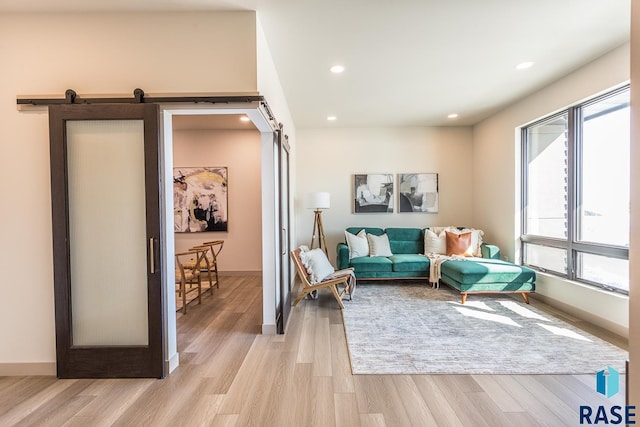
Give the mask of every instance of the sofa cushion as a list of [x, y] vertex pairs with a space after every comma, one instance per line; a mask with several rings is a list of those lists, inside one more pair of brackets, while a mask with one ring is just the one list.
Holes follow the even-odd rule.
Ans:
[[472, 232], [460, 233], [453, 233], [449, 231], [445, 231], [446, 237], [446, 256], [458, 255], [468, 257], [473, 256], [472, 237]]
[[418, 272], [423, 273], [429, 271], [430, 263], [429, 259], [424, 256], [416, 254], [400, 254], [389, 257], [389, 259], [392, 263], [393, 272]]
[[355, 258], [359, 257], [368, 256], [370, 251], [369, 245], [367, 237], [365, 230], [361, 230], [356, 234], [352, 233], [348, 231], [345, 231], [345, 237], [349, 250], [349, 258]]
[[449, 277], [462, 284], [489, 283], [516, 283], [535, 282], [535, 272], [527, 267], [522, 266], [495, 259], [475, 258], [469, 258], [465, 260], [448, 260], [441, 264], [441, 272], [443, 276]]
[[421, 228], [387, 228], [385, 231], [389, 238], [391, 250], [393, 254], [422, 254], [424, 249], [423, 232]]
[[441, 231], [429, 229], [428, 228], [424, 230], [424, 253], [427, 254], [432, 253], [446, 255], [446, 237], [445, 230], [441, 230]]
[[355, 270], [356, 274], [360, 273], [377, 272], [392, 272], [392, 261], [385, 257], [360, 257], [358, 258], [354, 258], [350, 260], [350, 264]]
[[372, 234], [378, 236], [384, 234], [384, 230], [382, 228], [362, 227], [350, 227], [346, 228], [347, 233], [348, 232], [355, 235], [364, 229], [365, 233]]
[[484, 232], [481, 230], [472, 228], [460, 227], [454, 227], [446, 227], [446, 231], [448, 231], [457, 234], [461, 234], [471, 232], [472, 256], [478, 257], [482, 257], [481, 244], [482, 246]]
[[388, 235], [386, 233], [378, 236], [371, 234], [367, 234], [366, 237], [368, 241], [369, 249], [369, 256], [377, 256], [388, 257], [393, 255], [390, 246]]

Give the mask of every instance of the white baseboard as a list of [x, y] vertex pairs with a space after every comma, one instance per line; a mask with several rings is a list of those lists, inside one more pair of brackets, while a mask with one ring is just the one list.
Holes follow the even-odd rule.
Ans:
[[165, 361], [165, 371], [166, 375], [168, 375], [172, 373], [179, 365], [179, 353], [175, 353], [170, 359]]
[[262, 334], [265, 335], [276, 335], [277, 333], [277, 328], [275, 324], [263, 324], [262, 327]]
[[56, 376], [56, 362], [41, 362], [39, 363], [0, 363], [0, 377], [3, 376]]
[[629, 333], [629, 329], [608, 320], [566, 303], [544, 295], [539, 293], [530, 293], [530, 297], [548, 305], [559, 309], [570, 315], [588, 322], [592, 324], [607, 330], [624, 340], [628, 340]]

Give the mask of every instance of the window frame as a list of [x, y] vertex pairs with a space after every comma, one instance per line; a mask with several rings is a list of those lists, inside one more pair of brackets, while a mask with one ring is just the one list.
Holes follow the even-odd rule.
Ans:
[[[630, 90], [630, 84], [621, 87], [574, 105], [530, 123], [520, 128], [521, 136], [521, 230], [520, 243], [521, 263], [536, 270], [610, 291], [628, 295], [628, 290], [619, 288], [578, 277], [578, 264], [579, 253], [590, 254], [625, 260], [629, 260], [629, 247], [583, 241], [578, 240], [580, 222], [579, 211], [579, 205], [582, 192], [582, 155], [583, 151], [582, 140], [582, 114], [583, 108], [619, 94]], [[529, 179], [528, 175], [529, 155], [528, 145], [529, 141], [528, 130], [533, 127], [562, 116], [566, 114], [568, 119], [567, 130], [567, 148], [568, 152], [567, 173], [567, 239], [555, 238], [532, 234], [527, 234], [528, 187]], [[566, 273], [549, 270], [543, 267], [529, 264], [525, 258], [527, 244], [561, 249], [566, 251]]]

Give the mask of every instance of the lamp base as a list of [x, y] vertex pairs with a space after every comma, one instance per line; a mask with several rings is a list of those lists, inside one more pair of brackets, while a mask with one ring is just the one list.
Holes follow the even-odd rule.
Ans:
[[323, 225], [322, 218], [322, 211], [318, 209], [314, 211], [315, 216], [314, 219], [313, 232], [310, 246], [310, 250], [314, 248], [316, 237], [316, 231], [318, 235], [318, 247], [324, 250], [328, 257], [328, 248], [326, 242]]

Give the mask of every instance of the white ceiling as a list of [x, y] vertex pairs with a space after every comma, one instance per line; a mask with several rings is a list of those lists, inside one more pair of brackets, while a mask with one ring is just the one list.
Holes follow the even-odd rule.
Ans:
[[[0, 11], [43, 12], [68, 11], [114, 11], [257, 10], [297, 128], [340, 127], [470, 125], [628, 41], [630, 20], [630, 0], [257, 0], [0, 0]], [[342, 63], [347, 70], [340, 75], [331, 75], [329, 66]], [[515, 65], [524, 61], [533, 61], [535, 66], [523, 71], [514, 70]], [[456, 120], [446, 119], [449, 113], [459, 113]], [[327, 115], [336, 115], [337, 121], [327, 122]]]

